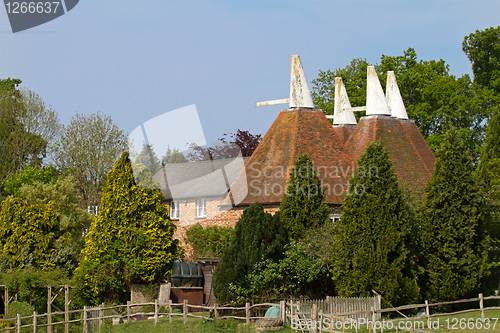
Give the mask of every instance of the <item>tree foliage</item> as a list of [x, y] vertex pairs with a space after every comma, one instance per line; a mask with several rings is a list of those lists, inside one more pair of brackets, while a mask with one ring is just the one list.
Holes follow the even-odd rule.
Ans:
[[28, 164], [33, 166], [40, 165], [46, 153], [47, 141], [39, 134], [29, 132], [23, 123], [28, 112], [21, 93], [18, 87], [22, 80], [12, 79], [0, 80], [0, 181], [18, 170], [22, 169], [23, 165]]
[[495, 110], [495, 111], [489, 123], [485, 138], [485, 142], [481, 151], [481, 158], [477, 168], [476, 179], [483, 182], [489, 191], [493, 191], [494, 199], [496, 200], [500, 200], [500, 128], [500, 105]]
[[233, 229], [230, 227], [223, 227], [215, 225], [203, 227], [198, 223], [186, 229], [186, 235], [184, 241], [192, 247], [194, 258], [220, 258], [227, 247], [229, 246]]
[[497, 94], [500, 93], [500, 26], [496, 28], [491, 27], [482, 31], [476, 29], [476, 32], [464, 37], [462, 48], [468, 57], [472, 64], [472, 68], [474, 76], [474, 81], [483, 87], [494, 90]]
[[256, 135], [252, 134], [249, 130], [245, 130], [237, 129], [236, 133], [229, 134], [229, 140], [227, 134], [224, 134], [223, 137], [218, 140], [224, 143], [230, 142], [234, 144], [240, 148], [243, 157], [247, 157], [251, 156], [259, 144], [261, 140], [262, 135], [260, 134]]
[[489, 211], [484, 197], [474, 179], [472, 160], [457, 130], [452, 128], [446, 133], [439, 149], [436, 153], [436, 159], [433, 176], [426, 189], [426, 199], [421, 209], [420, 224], [420, 237], [421, 241], [424, 273], [420, 278], [423, 295], [432, 302], [454, 300], [476, 296], [482, 280], [489, 275], [488, 262], [488, 254], [489, 236], [484, 232], [489, 219]]
[[228, 135], [224, 133], [223, 138], [218, 138], [219, 142], [211, 145], [212, 146], [200, 146], [195, 143], [191, 143], [189, 147], [189, 152], [186, 156], [187, 160], [192, 162], [196, 161], [220, 159], [237, 157], [241, 152], [241, 156], [245, 157], [249, 157], [257, 147], [261, 139], [261, 134], [257, 135], [251, 134], [247, 129], [245, 131], [238, 129], [236, 133], [230, 134], [228, 140]]
[[[25, 315], [33, 315], [33, 309], [40, 313], [46, 313], [47, 307], [47, 285], [55, 286], [69, 284], [70, 281], [62, 270], [39, 270], [31, 268], [23, 268], [25, 269], [0, 270], [0, 282], [8, 287], [10, 295], [17, 295], [17, 301], [28, 305], [32, 308], [31, 313]], [[54, 301], [53, 306], [64, 309], [64, 297], [59, 296]], [[27, 307], [20, 305], [19, 310]], [[9, 306], [9, 310], [12, 304], [11, 302]]]
[[335, 236], [335, 227], [333, 223], [327, 223], [319, 228], [310, 230], [306, 234], [302, 240], [293, 240], [285, 245], [283, 257], [280, 261], [276, 262], [270, 259], [263, 260], [256, 263], [253, 270], [245, 279], [244, 287], [231, 285], [229, 292], [240, 304], [249, 301], [256, 303], [280, 300], [284, 298], [305, 296], [316, 297], [322, 297], [335, 294], [334, 284], [330, 275], [331, 264], [333, 260], [331, 256]]
[[312, 159], [306, 153], [298, 158], [290, 174], [287, 184], [286, 192], [280, 205], [280, 217], [284, 227], [287, 229], [291, 239], [299, 239], [305, 234], [308, 229], [319, 227], [329, 220], [329, 215], [330, 211], [324, 200], [323, 189], [320, 183], [317, 172], [315, 171]]
[[162, 157], [162, 165], [177, 163], [183, 163], [187, 162], [187, 160], [183, 153], [178, 149], [176, 148], [172, 149], [168, 147], [166, 152], [165, 153]]
[[350, 188], [342, 207], [342, 216], [338, 222], [338, 230], [333, 248], [332, 256], [335, 260], [332, 269], [333, 277], [337, 290], [342, 296], [368, 297], [374, 290], [382, 295], [385, 302], [395, 306], [405, 304], [410, 304], [417, 299], [418, 292], [410, 249], [410, 243], [411, 227], [408, 218], [407, 205], [405, 201], [390, 159], [386, 150], [380, 143], [371, 143], [357, 162], [358, 167], [354, 176], [350, 178]]
[[28, 203], [19, 198], [5, 199], [1, 204], [0, 215], [0, 255], [4, 256], [10, 267], [14, 268], [27, 266], [37, 268], [49, 268], [53, 266], [46, 257], [57, 250], [57, 241], [60, 237], [69, 236], [62, 233], [56, 211], [54, 201], [47, 204]]
[[126, 138], [122, 131], [115, 125], [110, 117], [99, 113], [89, 115], [77, 114], [72, 118], [69, 125], [63, 126], [61, 134], [52, 147], [53, 155], [53, 165], [67, 175], [72, 175], [76, 180], [82, 207], [98, 205], [102, 188], [106, 183], [106, 174], [112, 169], [114, 161], [126, 150]]
[[170, 270], [174, 259], [177, 253], [177, 242], [172, 239], [175, 226], [169, 219], [168, 209], [163, 203], [164, 197], [159, 190], [147, 189], [137, 186], [134, 179], [128, 153], [124, 152], [116, 162], [112, 171], [108, 174], [107, 183], [104, 189], [98, 217], [92, 224], [88, 234], [85, 239], [80, 266], [75, 274], [85, 281], [87, 291], [94, 302], [98, 300], [115, 301], [123, 302], [127, 300], [129, 285], [135, 283], [152, 283], [160, 281]]
[[220, 302], [226, 302], [230, 300], [231, 296], [228, 292], [230, 284], [237, 286], [248, 287], [243, 285], [246, 276], [252, 272], [256, 263], [268, 259], [277, 262], [282, 256], [284, 246], [287, 242], [287, 235], [285, 230], [282, 226], [278, 212], [274, 216], [269, 213], [265, 212], [262, 206], [258, 203], [254, 203], [244, 210], [242, 215], [236, 224], [229, 247], [225, 250], [214, 274], [213, 283], [214, 293]]
[[52, 144], [59, 134], [61, 126], [59, 121], [57, 112], [53, 110], [51, 106], [47, 106], [44, 100], [36, 93], [26, 88], [20, 89], [24, 109], [24, 113], [20, 115], [19, 120], [24, 126], [25, 131], [38, 136], [47, 142], [48, 145]]

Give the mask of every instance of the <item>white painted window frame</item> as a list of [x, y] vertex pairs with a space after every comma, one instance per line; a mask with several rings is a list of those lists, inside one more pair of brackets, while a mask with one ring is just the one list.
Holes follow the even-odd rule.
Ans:
[[203, 199], [197, 199], [196, 205], [197, 211], [197, 218], [206, 218], [206, 199], [202, 198]]

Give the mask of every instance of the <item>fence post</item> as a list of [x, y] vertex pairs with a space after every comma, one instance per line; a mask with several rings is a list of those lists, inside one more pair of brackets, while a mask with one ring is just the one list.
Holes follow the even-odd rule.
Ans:
[[127, 323], [130, 323], [131, 321], [131, 309], [130, 304], [131, 306], [131, 301], [127, 301]]
[[[316, 303], [314, 303], [313, 305], [312, 303], [311, 318], [314, 323], [317, 320], [318, 316], [318, 308]], [[312, 332], [315, 333], [317, 332], [316, 324], [315, 323], [313, 327], [314, 327]]]
[[6, 286], [5, 285], [4, 289], [5, 305], [4, 303], [5, 308], [5, 312], [3, 313], [7, 314], [8, 309], [9, 299], [8, 287]]
[[320, 333], [322, 332], [322, 328], [323, 314], [323, 309], [320, 309], [319, 312], [318, 316], [318, 320], [317, 323], [319, 320], [319, 331]]
[[99, 317], [98, 324], [99, 322], [99, 327], [101, 327], [104, 322], [104, 321], [103, 317], [105, 316], [104, 313], [105, 303], [102, 303], [99, 307]]
[[173, 300], [169, 299], [169, 323], [172, 323], [173, 322], [172, 313], [172, 301]]
[[218, 305], [216, 302], [214, 305], [214, 314], [215, 318], [218, 318], [219, 317], [218, 308], [217, 310]]
[[245, 303], [245, 313], [246, 321], [246, 325], [247, 327], [250, 323], [250, 303], [246, 302], [248, 303]]
[[280, 301], [280, 307], [281, 319], [283, 323], [283, 326], [286, 322], [286, 301]]
[[87, 333], [87, 306], [84, 306], [83, 313], [83, 333]]
[[33, 313], [33, 333], [36, 333], [37, 329], [37, 315], [35, 310]]
[[189, 300], [185, 299], [183, 301], [183, 314], [184, 324], [187, 324], [188, 323], [188, 319], [187, 315], [188, 311], [188, 301]]
[[18, 312], [17, 317], [16, 325], [17, 329], [17, 333], [21, 333], [21, 316]]
[[51, 323], [52, 325], [51, 307], [51, 297], [52, 299], [51, 290], [51, 285], [49, 285], [47, 286], [48, 290], [47, 309], [47, 333], [52, 333], [52, 328]]
[[290, 323], [292, 320], [294, 315], [294, 311], [293, 298], [291, 298], [290, 303]]
[[430, 308], [428, 302], [428, 300], [425, 300], [426, 311], [427, 319], [427, 327], [430, 328]]
[[155, 299], [154, 312], [154, 321], [155, 325], [159, 323], [158, 310], [158, 299]]
[[67, 323], [69, 320], [69, 312], [68, 314], [69, 308], [69, 285], [65, 285], [65, 314], [64, 318], [65, 322], [65, 333], [69, 333], [69, 323]]
[[372, 325], [371, 325], [373, 329], [373, 332], [376, 333], [376, 324], [375, 326], [376, 317], [374, 309], [374, 307], [371, 307], [372, 317]]
[[479, 300], [481, 312], [481, 317], [484, 323], [485, 318], [484, 313], [484, 308], [483, 295], [481, 292], [479, 295]]

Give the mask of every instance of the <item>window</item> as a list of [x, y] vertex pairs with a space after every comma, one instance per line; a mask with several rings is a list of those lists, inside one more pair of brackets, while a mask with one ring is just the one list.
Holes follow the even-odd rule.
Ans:
[[173, 219], [179, 219], [179, 201], [172, 201], [170, 207], [170, 218]]
[[88, 213], [92, 214], [96, 216], [98, 216], [99, 208], [99, 206], [95, 205], [97, 206], [88, 206]]
[[206, 200], [204, 199], [198, 199], [197, 202], [197, 217], [206, 217]]
[[330, 218], [332, 222], [335, 222], [339, 220], [341, 216], [340, 214], [335, 214], [337, 215], [330, 215]]

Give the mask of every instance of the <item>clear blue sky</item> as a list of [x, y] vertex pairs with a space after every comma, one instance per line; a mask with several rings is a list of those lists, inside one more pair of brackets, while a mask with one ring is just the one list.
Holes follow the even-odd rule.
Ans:
[[471, 74], [471, 66], [461, 47], [464, 36], [477, 30], [499, 25], [500, 0], [314, 0], [172, 1], [81, 0], [74, 9], [57, 19], [24, 32], [12, 34], [5, 9], [0, 8], [0, 78], [20, 78], [24, 86], [36, 92], [58, 112], [63, 123], [67, 123], [76, 112], [87, 114], [98, 112], [109, 114], [120, 128], [129, 133], [139, 125], [166, 112], [192, 104], [196, 105], [207, 140], [212, 141], [239, 128], [264, 134], [285, 105], [255, 108], [256, 102], [289, 97], [290, 55], [299, 53], [309, 82], [317, 76], [319, 70], [333, 69], [346, 66], [352, 58], [365, 58], [371, 63], [379, 62], [381, 55], [401, 55], [409, 47], [414, 47], [420, 60], [445, 59], [454, 75]]

